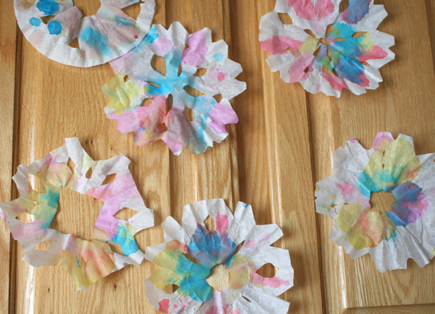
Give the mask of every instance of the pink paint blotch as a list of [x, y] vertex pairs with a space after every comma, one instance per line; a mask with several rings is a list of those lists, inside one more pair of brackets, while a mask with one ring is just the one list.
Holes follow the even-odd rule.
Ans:
[[333, 88], [334, 89], [338, 91], [342, 91], [342, 89], [347, 89], [348, 87], [345, 81], [337, 76], [333, 74], [323, 73], [323, 78], [329, 82]]
[[364, 51], [364, 52], [359, 59], [360, 62], [364, 62], [369, 60], [378, 59], [382, 59], [387, 57], [388, 55], [388, 53], [383, 50], [380, 46], [376, 46], [375, 44], [370, 50]]
[[338, 183], [337, 182], [336, 187], [341, 190], [342, 194], [344, 197], [350, 195], [352, 195], [355, 191], [349, 184], [348, 182], [343, 182], [342, 184]]
[[225, 80], [227, 76], [227, 73], [217, 68], [210, 72], [209, 77], [215, 80], [217, 80], [221, 82]]
[[218, 134], [222, 134], [226, 133], [225, 125], [228, 124], [237, 123], [239, 120], [237, 115], [229, 103], [219, 103], [214, 106], [212, 110], [209, 114], [210, 119], [213, 120], [209, 124], [212, 129]]
[[227, 232], [229, 220], [228, 222], [228, 216], [224, 215], [222, 215], [219, 213], [218, 212], [216, 219], [216, 230], [220, 233], [225, 233]]
[[170, 52], [173, 47], [173, 43], [169, 40], [163, 35], [162, 35], [153, 42], [152, 47], [153, 48], [161, 55], [166, 55]]
[[287, 0], [288, 5], [293, 8], [296, 14], [300, 17], [306, 20], [313, 21], [315, 20], [316, 16], [316, 11], [313, 4], [312, 0]]
[[182, 56], [182, 62], [186, 64], [195, 66], [199, 67], [204, 63], [205, 59], [205, 54], [209, 51], [206, 42], [206, 31], [207, 30], [203, 29], [191, 35], [191, 36], [186, 43], [190, 47], [183, 51]]
[[294, 55], [299, 47], [303, 44], [301, 41], [295, 40], [285, 36], [280, 35], [278, 36], [274, 36], [267, 40], [260, 42], [260, 48], [268, 52], [273, 55], [277, 55], [278, 54], [282, 55], [288, 53], [290, 48], [290, 52]]
[[388, 133], [378, 133], [375, 139], [373, 147], [376, 150], [380, 152], [384, 151], [386, 148], [386, 146], [390, 145], [394, 140], [394, 138]]
[[318, 0], [315, 5], [315, 10], [317, 13], [317, 19], [320, 20], [328, 16], [334, 11], [335, 7], [331, 0]]
[[310, 66], [311, 66], [315, 57], [312, 53], [307, 53], [309, 54], [304, 54], [302, 55], [291, 64], [289, 74], [290, 72], [290, 83], [293, 83], [303, 81], [308, 78], [309, 74], [308, 72], [305, 72], [305, 69]]
[[263, 277], [254, 272], [252, 276], [252, 283], [256, 285], [263, 286], [265, 286], [273, 288], [277, 288], [283, 286], [289, 286], [291, 282], [282, 279], [276, 276], [272, 278]]
[[164, 313], [169, 313], [169, 299], [165, 299], [159, 302], [159, 311], [163, 312]]

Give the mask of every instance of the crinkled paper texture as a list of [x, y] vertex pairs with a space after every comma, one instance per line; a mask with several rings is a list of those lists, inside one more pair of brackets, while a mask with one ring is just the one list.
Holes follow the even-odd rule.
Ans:
[[[334, 221], [330, 236], [339, 246], [343, 246], [346, 252], [355, 258], [369, 253], [380, 272], [397, 269], [406, 269], [408, 259], [413, 259], [422, 268], [434, 257], [435, 239], [435, 215], [434, 211], [435, 187], [435, 154], [415, 155], [412, 138], [402, 135], [395, 140], [390, 133], [378, 133], [373, 148], [366, 150], [355, 140], [348, 141], [344, 148], [340, 147], [335, 153], [333, 171], [332, 175], [317, 183], [316, 195], [316, 209], [318, 213], [328, 216]], [[391, 193], [395, 200], [391, 207], [378, 211], [372, 210], [370, 202], [371, 193], [385, 191]]]
[[[190, 35], [179, 22], [174, 22], [168, 30], [159, 25], [154, 25], [143, 42], [126, 55], [110, 63], [116, 75], [112, 80], [102, 87], [103, 92], [111, 101], [105, 109], [108, 118], [116, 120], [118, 130], [123, 134], [134, 132], [135, 143], [142, 146], [157, 140], [163, 140], [174, 154], [179, 155], [186, 145], [195, 154], [202, 153], [215, 142], [220, 142], [228, 136], [225, 125], [238, 122], [238, 117], [228, 101], [246, 90], [246, 84], [235, 79], [242, 71], [241, 65], [228, 59], [228, 46], [224, 41], [212, 42], [211, 31], [206, 28]], [[151, 62], [154, 55], [164, 57], [166, 64], [166, 76], [153, 69]], [[203, 94], [200, 96], [192, 96], [184, 89], [188, 86], [192, 87]], [[191, 122], [184, 113], [187, 106], [193, 113], [194, 117]], [[167, 108], [167, 98], [172, 95], [172, 108]], [[195, 74], [200, 69], [205, 69], [206, 73], [200, 77]], [[222, 95], [222, 100], [218, 103], [213, 96]], [[125, 75], [131, 80], [125, 82]], [[145, 100], [150, 100], [149, 104], [145, 105]]]
[[[388, 15], [383, 5], [374, 5], [374, 0], [350, 0], [348, 8], [340, 14], [339, 7], [342, 0], [277, 0], [275, 11], [263, 16], [260, 25], [260, 47], [271, 54], [267, 61], [272, 71], [279, 71], [282, 79], [289, 83], [300, 82], [305, 89], [311, 93], [322, 92], [329, 96], [340, 97], [342, 89], [349, 89], [353, 94], [360, 95], [366, 93], [366, 89], [377, 89], [382, 79], [379, 68], [394, 59], [395, 55], [389, 48], [394, 45], [394, 37], [376, 30], [378, 26]], [[281, 21], [277, 13], [287, 13], [291, 17], [293, 24], [285, 25]], [[331, 30], [327, 27], [332, 24]]]
[[[62, 265], [71, 275], [79, 290], [83, 289], [102, 278], [130, 264], [138, 265], [144, 260], [144, 254], [138, 247], [134, 238], [135, 233], [154, 225], [153, 211], [146, 207], [128, 168], [130, 160], [121, 154], [108, 160], [95, 161], [85, 152], [77, 138], [65, 139], [65, 144], [29, 166], [19, 165], [17, 174], [13, 178], [20, 194], [20, 198], [8, 203], [0, 203], [0, 216], [5, 220], [14, 239], [18, 240], [25, 254], [24, 260], [35, 267]], [[71, 189], [79, 193], [88, 195], [105, 203], [96, 222], [92, 241], [87, 241], [70, 234], [63, 234], [49, 227], [58, 209], [60, 192], [62, 187]], [[29, 174], [38, 177], [45, 187], [45, 193], [40, 193], [32, 189], [28, 178]], [[138, 213], [127, 221], [116, 218], [114, 215], [123, 208], [130, 208]], [[28, 223], [20, 222], [17, 218], [21, 213], [29, 213], [33, 220]], [[37, 244], [44, 241], [52, 241], [47, 250], [36, 250]], [[113, 252], [109, 245], [109, 241], [117, 244], [121, 247], [123, 255]], [[114, 182], [102, 185], [106, 177], [116, 173]], [[69, 158], [75, 163], [74, 172], [67, 165]], [[92, 176], [88, 179], [85, 174], [92, 168]]]
[[[80, 67], [89, 67], [105, 63], [123, 55], [135, 47], [143, 40], [149, 29], [153, 19], [155, 8], [155, 0], [146, 0], [140, 3], [141, 11], [136, 21], [124, 13], [121, 9], [139, 2], [139, 0], [101, 0], [101, 7], [95, 15], [84, 17], [79, 9], [75, 7], [72, 0], [38, 0], [34, 1], [24, 0], [15, 0], [15, 11], [19, 27], [28, 41], [42, 54], [55, 61], [68, 65]], [[73, 40], [78, 38], [79, 48], [74, 48], [68, 45]], [[47, 24], [42, 22], [41, 18], [47, 16], [54, 16]]]
[[[262, 313], [285, 314], [289, 308], [289, 303], [277, 297], [293, 286], [294, 275], [288, 250], [269, 246], [282, 237], [282, 231], [276, 224], [266, 225], [256, 225], [251, 206], [244, 203], [238, 203], [234, 216], [221, 198], [199, 202], [185, 206], [181, 226], [170, 216], [162, 224], [165, 236], [165, 242], [159, 245], [147, 248], [145, 258], [161, 267], [145, 281], [147, 297], [154, 307], [164, 313], [190, 314], [199, 313], [208, 314], [223, 313], [240, 314]], [[217, 264], [222, 264], [230, 271], [229, 287], [221, 291], [214, 291], [206, 281], [211, 269]], [[265, 278], [255, 272], [269, 262], [279, 269], [273, 278]], [[204, 221], [209, 215], [215, 220], [215, 230], [212, 234], [205, 228]], [[169, 295], [161, 290], [172, 283], [179, 286], [178, 290]], [[194, 257], [198, 263], [192, 263], [184, 255]], [[240, 250], [234, 255], [237, 246], [244, 241]]]

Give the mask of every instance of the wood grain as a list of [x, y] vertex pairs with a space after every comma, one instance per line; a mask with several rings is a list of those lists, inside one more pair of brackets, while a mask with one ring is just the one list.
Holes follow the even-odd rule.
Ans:
[[[389, 15], [379, 29], [396, 36], [396, 60], [380, 69], [384, 80], [379, 89], [358, 97], [344, 90], [340, 99], [306, 93], [300, 84], [286, 84], [266, 65], [267, 54], [259, 49], [258, 38], [260, 18], [274, 8], [275, 0], [158, 0], [154, 23], [169, 27], [172, 22], [179, 21], [191, 33], [207, 27], [212, 30], [214, 42], [223, 38], [229, 45], [231, 59], [242, 64], [244, 72], [237, 78], [248, 83], [248, 90], [231, 101], [241, 122], [227, 128], [230, 137], [197, 157], [186, 150], [179, 156], [174, 156], [162, 141], [141, 148], [134, 144], [132, 134], [122, 136], [116, 129], [116, 122], [106, 118], [103, 110], [107, 102], [99, 88], [114, 75], [108, 64], [88, 69], [73, 68], [56, 63], [39, 54], [17, 30], [12, 1], [0, 1], [0, 94], [2, 98], [0, 149], [0, 200], [7, 201], [18, 196], [11, 184], [11, 177], [19, 163], [28, 164], [60, 146], [66, 137], [79, 137], [84, 147], [94, 160], [107, 159], [121, 152], [132, 160], [130, 169], [147, 206], [155, 210], [156, 226], [138, 234], [136, 238], [141, 249], [161, 243], [164, 236], [160, 224], [170, 215], [181, 222], [184, 205], [203, 199], [222, 197], [233, 210], [239, 200], [251, 204], [258, 224], [276, 223], [284, 230], [284, 237], [274, 245], [289, 249], [295, 271], [295, 286], [281, 297], [291, 302], [290, 313], [317, 314], [355, 313], [362, 314], [411, 313], [435, 313], [435, 267], [433, 262], [421, 269], [410, 260], [408, 270], [378, 273], [369, 255], [353, 260], [329, 239], [332, 220], [315, 213], [314, 188], [316, 182], [330, 175], [334, 151], [349, 139], [356, 138], [369, 149], [378, 131], [391, 131], [395, 137], [400, 133], [413, 136], [417, 154], [435, 152], [435, 67], [435, 0], [420, 0], [408, 1], [380, 0], [375, 2], [385, 5]], [[22, 261], [23, 253], [16, 241], [11, 241], [6, 225], [1, 221], [0, 228], [0, 294], [0, 313], [156, 313], [147, 300], [143, 282], [157, 267], [147, 261], [138, 267], [127, 267], [101, 280], [90, 287], [88, 293], [75, 291], [75, 285], [65, 270], [60, 267], [34, 268]], [[72, 191], [62, 191], [59, 212], [53, 226], [63, 231], [91, 237], [95, 214], [101, 207], [101, 203]], [[96, 12], [98, 1], [75, 1], [87, 13]], [[124, 11], [132, 16], [138, 16], [139, 8], [135, 4]], [[263, 274], [272, 275], [275, 269], [266, 267]], [[383, 205], [388, 200], [380, 194], [378, 202]]]
[[[11, 22], [10, 16], [13, 16], [13, 6], [5, 2], [0, 2], [0, 74], [0, 93], [2, 101], [0, 119], [1, 132], [0, 141], [0, 150], [2, 153], [0, 156], [0, 201], [10, 201], [12, 196], [12, 183], [11, 178], [13, 165], [13, 144], [14, 122], [14, 107], [16, 94], [15, 92], [18, 87], [15, 83], [19, 81], [19, 66], [20, 60], [17, 60], [16, 46], [16, 24]], [[3, 278], [0, 283], [0, 311], [4, 313], [8, 312], [9, 308], [10, 284], [11, 277], [10, 276], [11, 267], [10, 262], [11, 253], [10, 246], [11, 245], [9, 232], [7, 227], [2, 219], [0, 225], [0, 266], [0, 278]]]

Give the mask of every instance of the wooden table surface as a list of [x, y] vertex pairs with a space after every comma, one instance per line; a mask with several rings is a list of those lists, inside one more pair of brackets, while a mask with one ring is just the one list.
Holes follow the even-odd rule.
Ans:
[[[275, 0], [158, 0], [154, 22], [167, 27], [174, 21], [180, 21], [190, 33], [208, 26], [212, 31], [214, 40], [224, 39], [229, 45], [231, 58], [242, 65], [244, 71], [238, 78], [247, 83], [248, 89], [232, 102], [240, 120], [239, 124], [228, 127], [230, 137], [203, 154], [194, 156], [186, 148], [180, 157], [174, 156], [162, 141], [141, 148], [134, 144], [132, 134], [122, 135], [117, 131], [115, 121], [107, 119], [103, 110], [107, 103], [99, 88], [114, 75], [108, 64], [87, 69], [64, 66], [41, 55], [24, 39], [16, 24], [12, 0], [0, 0], [0, 127], [0, 201], [8, 201], [17, 198], [17, 190], [10, 180], [20, 163], [28, 164], [63, 144], [64, 138], [79, 137], [83, 146], [94, 159], [107, 159], [121, 152], [132, 160], [130, 169], [147, 206], [156, 210], [156, 227], [140, 232], [136, 238], [141, 249], [163, 242], [163, 231], [159, 225], [170, 214], [180, 222], [184, 205], [203, 199], [223, 197], [234, 211], [238, 200], [251, 204], [258, 224], [276, 223], [284, 230], [284, 236], [276, 245], [289, 250], [295, 272], [295, 286], [281, 297], [291, 302], [290, 313], [306, 314], [331, 313], [435, 313], [435, 261], [421, 269], [411, 260], [407, 269], [379, 274], [369, 255], [353, 260], [329, 239], [331, 220], [314, 212], [314, 183], [330, 175], [333, 152], [350, 138], [357, 138], [366, 148], [370, 148], [378, 131], [390, 131], [395, 136], [401, 133], [414, 137], [417, 154], [435, 153], [435, 78], [434, 74], [435, 50], [435, 0], [380, 0], [375, 2], [386, 6], [389, 15], [379, 29], [396, 37], [396, 60], [380, 69], [384, 80], [379, 89], [358, 97], [345, 90], [340, 99], [306, 93], [301, 85], [284, 83], [277, 73], [272, 73], [265, 61], [268, 55], [259, 48], [258, 38], [260, 17], [274, 9]], [[101, 280], [90, 287], [89, 292], [77, 291], [72, 279], [62, 267], [32, 268], [22, 260], [24, 252], [11, 237], [5, 223], [0, 220], [0, 313], [157, 313], [146, 299], [144, 281], [157, 267], [146, 261], [139, 267], [127, 267]], [[72, 233], [88, 239], [92, 237], [93, 223], [101, 207], [100, 202], [73, 192], [62, 190], [59, 212], [52, 226], [63, 232]], [[88, 15], [95, 13], [100, 1], [75, 0], [76, 4]], [[127, 12], [137, 16], [139, 6], [132, 6]]]

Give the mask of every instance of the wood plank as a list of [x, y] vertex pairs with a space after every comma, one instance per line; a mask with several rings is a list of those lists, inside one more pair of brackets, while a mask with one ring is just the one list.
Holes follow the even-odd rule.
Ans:
[[[335, 150], [349, 139], [356, 138], [367, 148], [371, 147], [377, 131], [390, 131], [396, 137], [400, 132], [414, 137], [417, 154], [433, 152], [435, 148], [433, 135], [435, 130], [433, 118], [435, 112], [432, 103], [433, 95], [434, 74], [425, 1], [416, 1], [409, 3], [385, 0], [378, 3], [384, 4], [390, 16], [381, 24], [380, 30], [396, 36], [396, 45], [393, 49], [397, 54], [396, 60], [381, 69], [384, 80], [379, 89], [362, 96], [356, 96], [346, 91], [340, 99], [321, 99], [325, 96], [310, 96], [313, 100], [311, 107], [311, 121], [314, 143], [315, 177], [317, 181], [330, 175], [332, 155]], [[326, 217], [319, 217], [321, 242], [323, 247], [323, 272], [326, 303], [326, 313], [337, 313], [348, 308], [349, 313], [366, 313], [364, 309], [379, 306], [385, 306], [407, 304], [425, 304], [435, 302], [435, 296], [430, 287], [434, 284], [427, 278], [434, 278], [434, 263], [421, 269], [413, 262], [408, 262], [408, 270], [398, 270], [382, 274], [377, 271], [369, 255], [353, 260], [340, 249], [334, 248], [334, 244], [329, 238], [329, 231], [333, 223]], [[383, 309], [367, 309], [367, 313], [392, 313], [396, 313], [393, 307]]]
[[[2, 128], [0, 139], [0, 149], [2, 153], [0, 156], [0, 201], [5, 202], [10, 201], [12, 196], [12, 183], [13, 153], [14, 111], [16, 82], [19, 82], [19, 72], [16, 74], [16, 50], [17, 46], [16, 39], [16, 31], [17, 27], [13, 18], [14, 15], [13, 6], [5, 2], [0, 2], [0, 71], [2, 74], [0, 77], [0, 94], [2, 102], [0, 120], [0, 124]], [[0, 221], [0, 263], [2, 266], [0, 270], [0, 277], [2, 280], [0, 283], [0, 312], [5, 313], [9, 312], [9, 296], [14, 297], [14, 286], [13, 277], [10, 278], [11, 265], [10, 264], [10, 256], [11, 252], [10, 247], [10, 234], [6, 224], [1, 218]]]
[[[163, 218], [170, 214], [169, 182], [169, 150], [162, 141], [139, 149], [134, 143], [132, 134], [123, 136], [116, 129], [116, 123], [106, 118], [103, 109], [107, 105], [107, 100], [100, 91], [101, 86], [114, 75], [108, 64], [88, 69], [73, 68], [56, 63], [39, 54], [26, 40], [23, 45], [23, 67], [21, 83], [22, 89], [20, 122], [22, 128], [20, 134], [19, 161], [27, 164], [43, 156], [53, 149], [62, 145], [65, 137], [80, 137], [83, 146], [94, 159], [107, 159], [119, 153], [123, 153], [132, 160], [130, 169], [147, 206], [154, 209], [156, 213], [156, 223], [160, 224]], [[89, 293], [82, 291], [78, 292], [68, 273], [62, 267], [47, 267], [34, 269], [22, 261], [22, 251], [18, 248], [17, 269], [17, 286], [16, 313], [56, 313], [77, 312], [94, 313], [98, 312], [111, 313], [115, 308], [126, 312], [157, 313], [146, 301], [144, 282], [154, 268], [151, 263], [145, 263], [139, 267], [129, 266], [101, 280], [89, 288]], [[152, 242], [163, 242], [163, 233], [160, 227], [155, 227], [140, 233], [136, 237], [139, 247], [143, 249]], [[90, 199], [84, 200], [77, 195], [60, 200], [61, 206], [64, 201], [74, 205], [82, 201], [84, 209], [92, 208]], [[155, 19], [159, 24], [165, 21], [165, 4], [160, 4]], [[76, 225], [66, 222], [62, 227], [70, 232], [77, 233]], [[92, 227], [94, 223], [88, 215], [84, 215], [82, 223]], [[131, 13], [136, 15], [140, 7], [136, 6]]]
[[[141, 148], [134, 145], [132, 135], [121, 135], [116, 129], [116, 123], [106, 118], [103, 109], [108, 102], [100, 92], [100, 87], [114, 75], [109, 65], [80, 69], [60, 65], [42, 56], [18, 32], [18, 45], [12, 2], [0, 4], [0, 49], [1, 91], [4, 103], [0, 123], [3, 127], [0, 146], [6, 154], [0, 156], [0, 198], [4, 201], [16, 196], [11, 190], [10, 176], [20, 162], [28, 164], [62, 145], [64, 137], [78, 136], [91, 157], [104, 160], [122, 152], [132, 160], [130, 168], [147, 206], [155, 209], [156, 227], [141, 232], [136, 238], [141, 249], [163, 242], [163, 231], [159, 225], [170, 215], [180, 222], [184, 205], [203, 199], [223, 197], [233, 211], [239, 199], [252, 205], [258, 224], [276, 223], [282, 227], [285, 235], [276, 245], [290, 250], [295, 274], [295, 286], [282, 297], [292, 303], [289, 313], [435, 313], [433, 288], [435, 267], [433, 262], [421, 269], [412, 261], [407, 271], [395, 271], [380, 275], [368, 256], [352, 260], [328, 238], [332, 223], [329, 218], [315, 214], [313, 199], [315, 182], [330, 175], [333, 152], [351, 138], [357, 138], [365, 147], [370, 148], [377, 131], [390, 131], [396, 136], [403, 133], [414, 137], [417, 153], [422, 154], [435, 151], [435, 110], [433, 106], [435, 75], [435, 0], [416, 0], [412, 2], [376, 0], [386, 6], [389, 15], [379, 29], [396, 36], [396, 60], [381, 69], [384, 80], [379, 89], [358, 97], [345, 91], [340, 99], [306, 93], [299, 84], [286, 84], [266, 65], [267, 54], [259, 49], [258, 30], [261, 16], [273, 10], [275, 0], [261, 1], [237, 0], [166, 0], [157, 2], [157, 13], [153, 22], [168, 27], [174, 21], [180, 21], [190, 33], [209, 27], [213, 33], [213, 41], [224, 39], [230, 46], [230, 58], [242, 64], [244, 71], [238, 78], [248, 83], [248, 90], [232, 102], [241, 122], [228, 128], [230, 137], [198, 157], [186, 149], [180, 156], [174, 156], [162, 141]], [[3, 280], [0, 287], [1, 312], [18, 313], [96, 313], [159, 313], [150, 306], [145, 295], [144, 281], [157, 267], [145, 261], [140, 267], [128, 267], [92, 285], [87, 293], [77, 291], [70, 277], [62, 267], [34, 268], [22, 261], [22, 251], [14, 240], [9, 253], [9, 232], [4, 224], [0, 223], [0, 262], [13, 268], [1, 267], [0, 276], [7, 278], [11, 272], [11, 282]], [[89, 215], [73, 216], [69, 210], [75, 206], [97, 211], [102, 204], [85, 197], [73, 194], [62, 194], [61, 213], [56, 221], [58, 227], [71, 232], [86, 234], [94, 223]], [[95, 2], [75, 0], [85, 11], [92, 13], [96, 10]], [[137, 14], [139, 8], [130, 8], [128, 13]], [[16, 61], [15, 46], [21, 50]], [[12, 157], [14, 136], [16, 154]]]
[[[295, 272], [295, 286], [284, 295], [291, 303], [290, 311], [297, 313], [321, 313], [323, 309], [319, 256], [320, 250], [316, 229], [316, 215], [313, 209], [312, 196], [314, 183], [312, 173], [309, 112], [307, 106], [307, 99], [305, 91], [295, 84], [288, 84], [281, 80], [279, 73], [267, 74], [270, 69], [266, 62], [267, 53], [262, 52], [263, 82], [264, 91], [263, 98], [263, 104], [265, 113], [266, 129], [268, 148], [268, 166], [272, 172], [270, 185], [275, 199], [273, 210], [274, 219], [283, 227], [284, 235], [281, 246], [289, 250]], [[258, 24], [260, 17], [273, 9], [273, 2], [265, 3], [258, 2]]]

